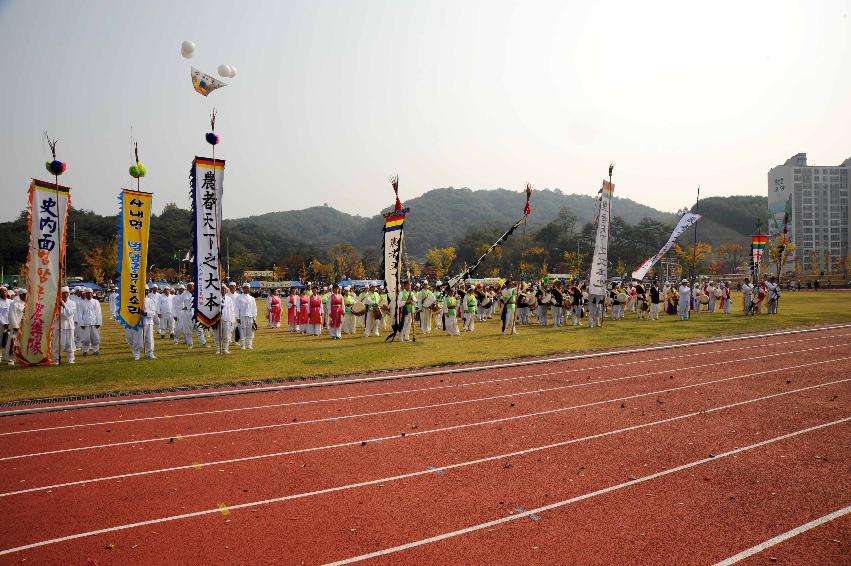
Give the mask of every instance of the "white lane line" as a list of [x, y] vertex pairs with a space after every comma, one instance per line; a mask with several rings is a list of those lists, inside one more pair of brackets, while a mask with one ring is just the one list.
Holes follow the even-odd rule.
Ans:
[[[6, 497], [106, 481], [215, 466], [328, 450], [384, 441], [400, 440], [402, 437], [398, 434], [362, 439], [341, 443], [229, 459], [136, 472], [127, 473], [30, 488], [10, 492], [0, 493], [0, 497]], [[483, 426], [549, 415], [574, 410], [674, 392], [769, 373], [777, 370], [769, 370], [758, 373], [718, 379], [706, 382], [593, 402], [524, 414], [406, 433], [406, 437], [411, 437], [450, 431], [479, 426]], [[760, 397], [745, 403], [763, 400], [849, 382], [851, 378], [837, 380]], [[432, 466], [430, 470], [443, 473]]]
[[[452, 388], [484, 385], [494, 383], [513, 381], [530, 378], [621, 367], [647, 363], [646, 359], [596, 366], [589, 366], [549, 372], [529, 374], [520, 376], [452, 384], [447, 385], [368, 394], [299, 401], [193, 412], [161, 415], [87, 423], [79, 423], [50, 427], [0, 432], [0, 436], [5, 436], [107, 425], [208, 415], [245, 411], [353, 400], [434, 391]], [[675, 356], [669, 356], [653, 359], [654, 363], [723, 353], [716, 350], [708, 350], [694, 353]], [[777, 347], [806, 342], [824, 340], [823, 336], [772, 343], [769, 347]], [[765, 343], [722, 350], [724, 354], [746, 350], [766, 347]], [[831, 338], [838, 338], [851, 335], [845, 333], [832, 335]]]
[[797, 527], [763, 542], [715, 564], [715, 566], [729, 566], [756, 554], [760, 553], [764, 550], [819, 526], [851, 513], [851, 505], [850, 505]]
[[[582, 438], [464, 462], [373, 480], [240, 504], [228, 505], [230, 511], [272, 504], [385, 483], [488, 462], [568, 445], [588, 440], [610, 436], [659, 424], [680, 420], [758, 401], [754, 399], [698, 412], [597, 434]], [[690, 468], [817, 430], [851, 421], [851, 416], [838, 420], [810, 427], [703, 459], [570, 499], [460, 530], [370, 554], [348, 559], [349, 562], [379, 556], [471, 532], [559, 507], [571, 503], [613, 491]], [[169, 516], [78, 533], [41, 541], [7, 549], [0, 550], [0, 556], [73, 540], [140, 527], [197, 517], [221, 512], [220, 507], [216, 508]]]
[[330, 563], [326, 566], [339, 566], [387, 555], [455, 537], [492, 527], [545, 512], [616, 491], [705, 464], [714, 462], [728, 457], [812, 432], [851, 421], [851, 416], [810, 427], [718, 454], [714, 456], [695, 461], [615, 485], [526, 511], [439, 535]]
[[812, 332], [824, 332], [837, 329], [850, 328], [851, 324], [838, 324], [827, 326], [781, 331], [670, 344], [666, 344], [621, 350], [589, 353], [486, 365], [458, 367], [416, 372], [347, 379], [334, 379], [305, 383], [291, 383], [279, 385], [158, 396], [120, 399], [105, 401], [33, 407], [6, 411], [0, 411], [0, 417], [111, 406], [136, 404], [267, 392], [376, 382], [442, 375], [457, 374], [491, 370], [596, 358], [699, 346]]
[[[290, 421], [261, 425], [179, 435], [181, 441], [194, 438], [255, 431], [330, 422], [408, 412], [523, 396], [582, 387], [589, 387], [597, 385], [668, 373], [675, 373], [742, 362], [744, 360], [727, 360], [675, 369], [669, 369], [609, 379], [509, 393], [491, 396], [409, 407], [304, 420], [294, 422]], [[170, 441], [178, 435], [125, 441], [60, 449], [1, 457], [0, 462], [43, 456], [150, 443]], [[784, 352], [750, 357], [749, 361], [843, 347], [840, 345], [828, 345], [788, 352]]]

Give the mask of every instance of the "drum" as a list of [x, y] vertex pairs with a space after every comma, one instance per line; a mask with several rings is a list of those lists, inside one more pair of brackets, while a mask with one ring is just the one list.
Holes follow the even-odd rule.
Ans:
[[709, 295], [703, 294], [699, 296], [699, 300], [701, 304], [708, 304], [710, 301]]
[[620, 292], [616, 297], [617, 301], [620, 303], [626, 303], [626, 302], [628, 298], [627, 294], [623, 292]]
[[382, 318], [383, 314], [382, 311], [381, 306], [377, 304], [373, 304], [371, 308], [374, 319], [378, 319]]
[[433, 294], [429, 294], [422, 302], [422, 306], [425, 308], [430, 308], [436, 301], [435, 295]]
[[526, 306], [531, 309], [533, 309], [537, 308], [538, 304], [538, 302], [537, 297], [533, 296], [527, 298], [527, 304]]
[[428, 307], [431, 312], [436, 313], [440, 312], [441, 310], [441, 305], [435, 301]]
[[489, 297], [484, 298], [480, 304], [483, 309], [487, 309], [491, 306], [493, 302], [493, 298], [488, 296]]
[[366, 305], [364, 305], [362, 301], [358, 300], [352, 305], [351, 310], [353, 315], [358, 316], [363, 316], [366, 312]]
[[552, 294], [548, 292], [547, 292], [543, 294], [541, 301], [543, 304], [548, 305], [554, 304]]
[[720, 288], [716, 288], [715, 290], [714, 288], [714, 296], [716, 299], [720, 299], [722, 297], [723, 293], [721, 289]]
[[386, 303], [382, 303], [380, 306], [381, 311], [383, 315], [389, 315], [391, 311], [390, 310], [390, 305]]

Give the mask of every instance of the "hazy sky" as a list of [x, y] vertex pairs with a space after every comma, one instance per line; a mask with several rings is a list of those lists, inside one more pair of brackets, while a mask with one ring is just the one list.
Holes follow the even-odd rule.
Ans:
[[[611, 160], [615, 163], [616, 193], [670, 212], [691, 203], [698, 183], [703, 195], [766, 194], [766, 171], [798, 152], [807, 152], [812, 164], [837, 164], [851, 155], [851, 0], [694, 2], [442, 1], [301, 1], [253, 2], [0, 0], [0, 220], [10, 220], [24, 207], [29, 177], [46, 177], [43, 162], [50, 156], [41, 132], [60, 138], [59, 158], [69, 163], [63, 182], [71, 186], [74, 206], [104, 213], [117, 212], [116, 192], [129, 181], [131, 123], [148, 171], [142, 190], [154, 191], [157, 212], [169, 201], [188, 206], [188, 172], [193, 155], [207, 155], [208, 109], [219, 109], [217, 157], [226, 159], [224, 215], [229, 218], [327, 203], [346, 212], [370, 215], [393, 202], [387, 176], [399, 172], [403, 201], [436, 187], [504, 188], [520, 190], [526, 180], [539, 187], [593, 195]], [[206, 99], [192, 90], [190, 64], [213, 74], [221, 62], [236, 65], [239, 75]], [[178, 51], [185, 38], [197, 43], [195, 58], [186, 61]]]

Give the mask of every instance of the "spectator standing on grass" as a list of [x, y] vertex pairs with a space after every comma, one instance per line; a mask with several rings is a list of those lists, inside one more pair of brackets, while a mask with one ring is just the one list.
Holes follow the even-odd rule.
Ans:
[[[70, 297], [70, 288], [66, 286], [61, 288], [61, 303], [59, 316], [54, 324], [54, 329], [53, 352], [55, 360], [59, 358], [60, 352], [60, 341], [63, 350], [67, 353], [66, 361], [70, 364], [74, 364], [75, 354], [75, 326], [76, 304]], [[61, 335], [61, 340], [56, 339]]]
[[100, 338], [100, 334], [99, 330], [102, 324], [102, 315], [100, 303], [94, 298], [92, 289], [87, 288], [84, 292], [84, 298], [78, 303], [80, 326], [81, 345], [83, 356], [87, 356], [89, 352], [99, 356]]
[[683, 279], [678, 289], [678, 294], [679, 298], [678, 309], [679, 319], [682, 321], [689, 320], [689, 310], [691, 303], [691, 288], [689, 287], [687, 279]]

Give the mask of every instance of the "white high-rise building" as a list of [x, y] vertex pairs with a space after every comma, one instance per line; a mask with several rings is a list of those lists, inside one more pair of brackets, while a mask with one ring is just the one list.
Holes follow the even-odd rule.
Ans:
[[788, 159], [783, 165], [772, 168], [768, 174], [768, 222], [769, 236], [773, 237], [784, 229], [784, 218], [788, 215], [788, 236], [797, 248], [785, 266], [785, 270], [791, 270], [796, 257], [800, 259], [804, 273], [812, 271], [814, 260], [816, 272], [837, 272], [843, 258], [848, 258], [851, 233], [849, 226], [849, 172], [851, 168], [851, 157], [838, 166], [808, 166], [806, 153], [800, 153]]

